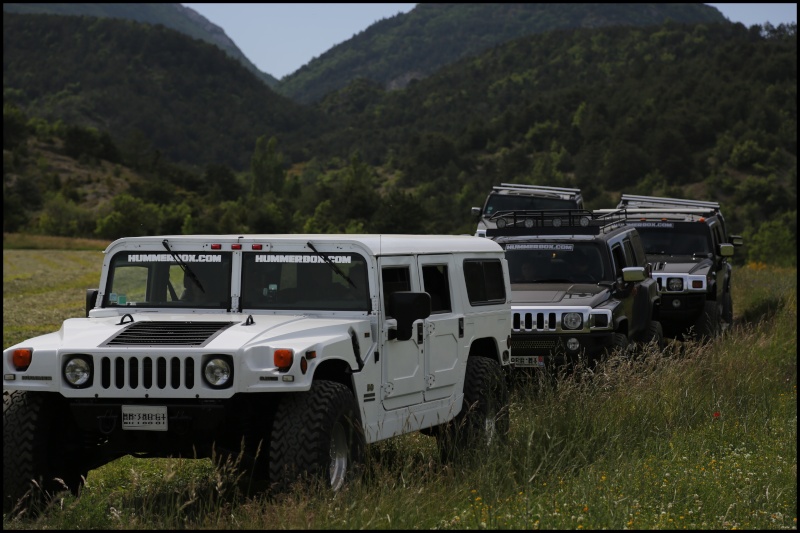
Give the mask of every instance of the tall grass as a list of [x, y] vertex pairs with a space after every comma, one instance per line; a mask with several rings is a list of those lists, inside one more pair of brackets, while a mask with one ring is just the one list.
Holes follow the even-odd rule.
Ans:
[[[334, 495], [321, 487], [301, 488], [279, 497], [246, 497], [237, 490], [239, 471], [237, 463], [186, 459], [145, 460], [126, 457], [91, 472], [80, 498], [65, 494], [39, 517], [13, 513], [4, 516], [4, 529], [656, 529], [797, 529], [797, 349], [796, 272], [753, 265], [735, 270], [734, 293], [735, 326], [722, 337], [708, 344], [671, 342], [663, 354], [652, 350], [633, 361], [615, 358], [596, 369], [554, 379], [519, 380], [512, 389], [511, 428], [507, 441], [487, 455], [445, 464], [440, 461], [433, 438], [415, 433], [370, 445], [365, 475]], [[37, 252], [4, 251], [4, 296], [12, 292], [16, 305], [4, 308], [4, 344], [43, 326], [57, 328], [66, 307], [83, 313], [83, 289], [97, 284], [100, 264], [95, 255], [59, 257], [66, 280], [38, 284], [22, 275], [19, 260], [34, 272], [50, 270], [36, 262]], [[17, 328], [6, 337], [9, 312]], [[72, 278], [92, 280], [86, 287]]]

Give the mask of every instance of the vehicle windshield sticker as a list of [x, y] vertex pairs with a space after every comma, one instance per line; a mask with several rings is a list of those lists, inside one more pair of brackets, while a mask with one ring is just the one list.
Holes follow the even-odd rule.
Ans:
[[[255, 255], [255, 263], [325, 263], [325, 258], [314, 255]], [[352, 255], [330, 255], [326, 254], [326, 256], [331, 262], [341, 264], [347, 264], [352, 263]]]
[[628, 222], [628, 225], [635, 227], [652, 228], [674, 228], [674, 223], [670, 222], [643, 222]]
[[574, 245], [572, 244], [539, 243], [529, 243], [525, 244], [506, 244], [506, 250], [555, 250], [570, 251], [574, 250]]
[[[172, 263], [176, 261], [171, 254], [129, 254], [127, 258], [128, 262], [133, 263], [169, 262]], [[184, 263], [222, 263], [222, 255], [198, 254], [176, 254]]]

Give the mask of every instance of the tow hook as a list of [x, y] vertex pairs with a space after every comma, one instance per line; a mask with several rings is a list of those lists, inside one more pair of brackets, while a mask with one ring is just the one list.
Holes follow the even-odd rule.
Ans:
[[111, 411], [107, 411], [105, 415], [99, 416], [97, 417], [98, 421], [99, 431], [104, 434], [107, 435], [111, 434], [116, 428], [118, 416], [113, 414]]

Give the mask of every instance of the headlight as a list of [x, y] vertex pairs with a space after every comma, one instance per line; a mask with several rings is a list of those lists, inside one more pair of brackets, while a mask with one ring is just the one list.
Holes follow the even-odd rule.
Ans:
[[72, 386], [78, 388], [82, 388], [90, 385], [92, 377], [92, 366], [91, 362], [87, 356], [80, 355], [73, 357], [66, 362], [63, 369], [64, 379]]
[[680, 278], [668, 278], [667, 283], [667, 287], [669, 291], [674, 292], [683, 291], [683, 280]]
[[565, 329], [576, 330], [581, 328], [583, 322], [581, 313], [572, 312], [564, 314], [562, 318], [562, 324]]
[[204, 368], [204, 376], [207, 383], [213, 387], [218, 388], [222, 388], [229, 384], [232, 373], [232, 369], [229, 361], [221, 357], [215, 357], [206, 361]]
[[567, 348], [571, 351], [576, 351], [580, 348], [580, 344], [577, 338], [572, 337], [568, 339], [566, 344]]

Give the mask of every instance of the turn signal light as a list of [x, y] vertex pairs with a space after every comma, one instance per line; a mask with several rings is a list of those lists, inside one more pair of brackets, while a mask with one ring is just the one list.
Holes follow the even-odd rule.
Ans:
[[17, 370], [26, 370], [30, 366], [32, 359], [32, 350], [27, 348], [23, 348], [19, 349], [15, 349], [13, 353], [13, 358], [12, 360], [14, 365]]
[[274, 363], [277, 368], [282, 371], [286, 371], [292, 366], [293, 360], [293, 350], [287, 349], [276, 349], [273, 355]]

